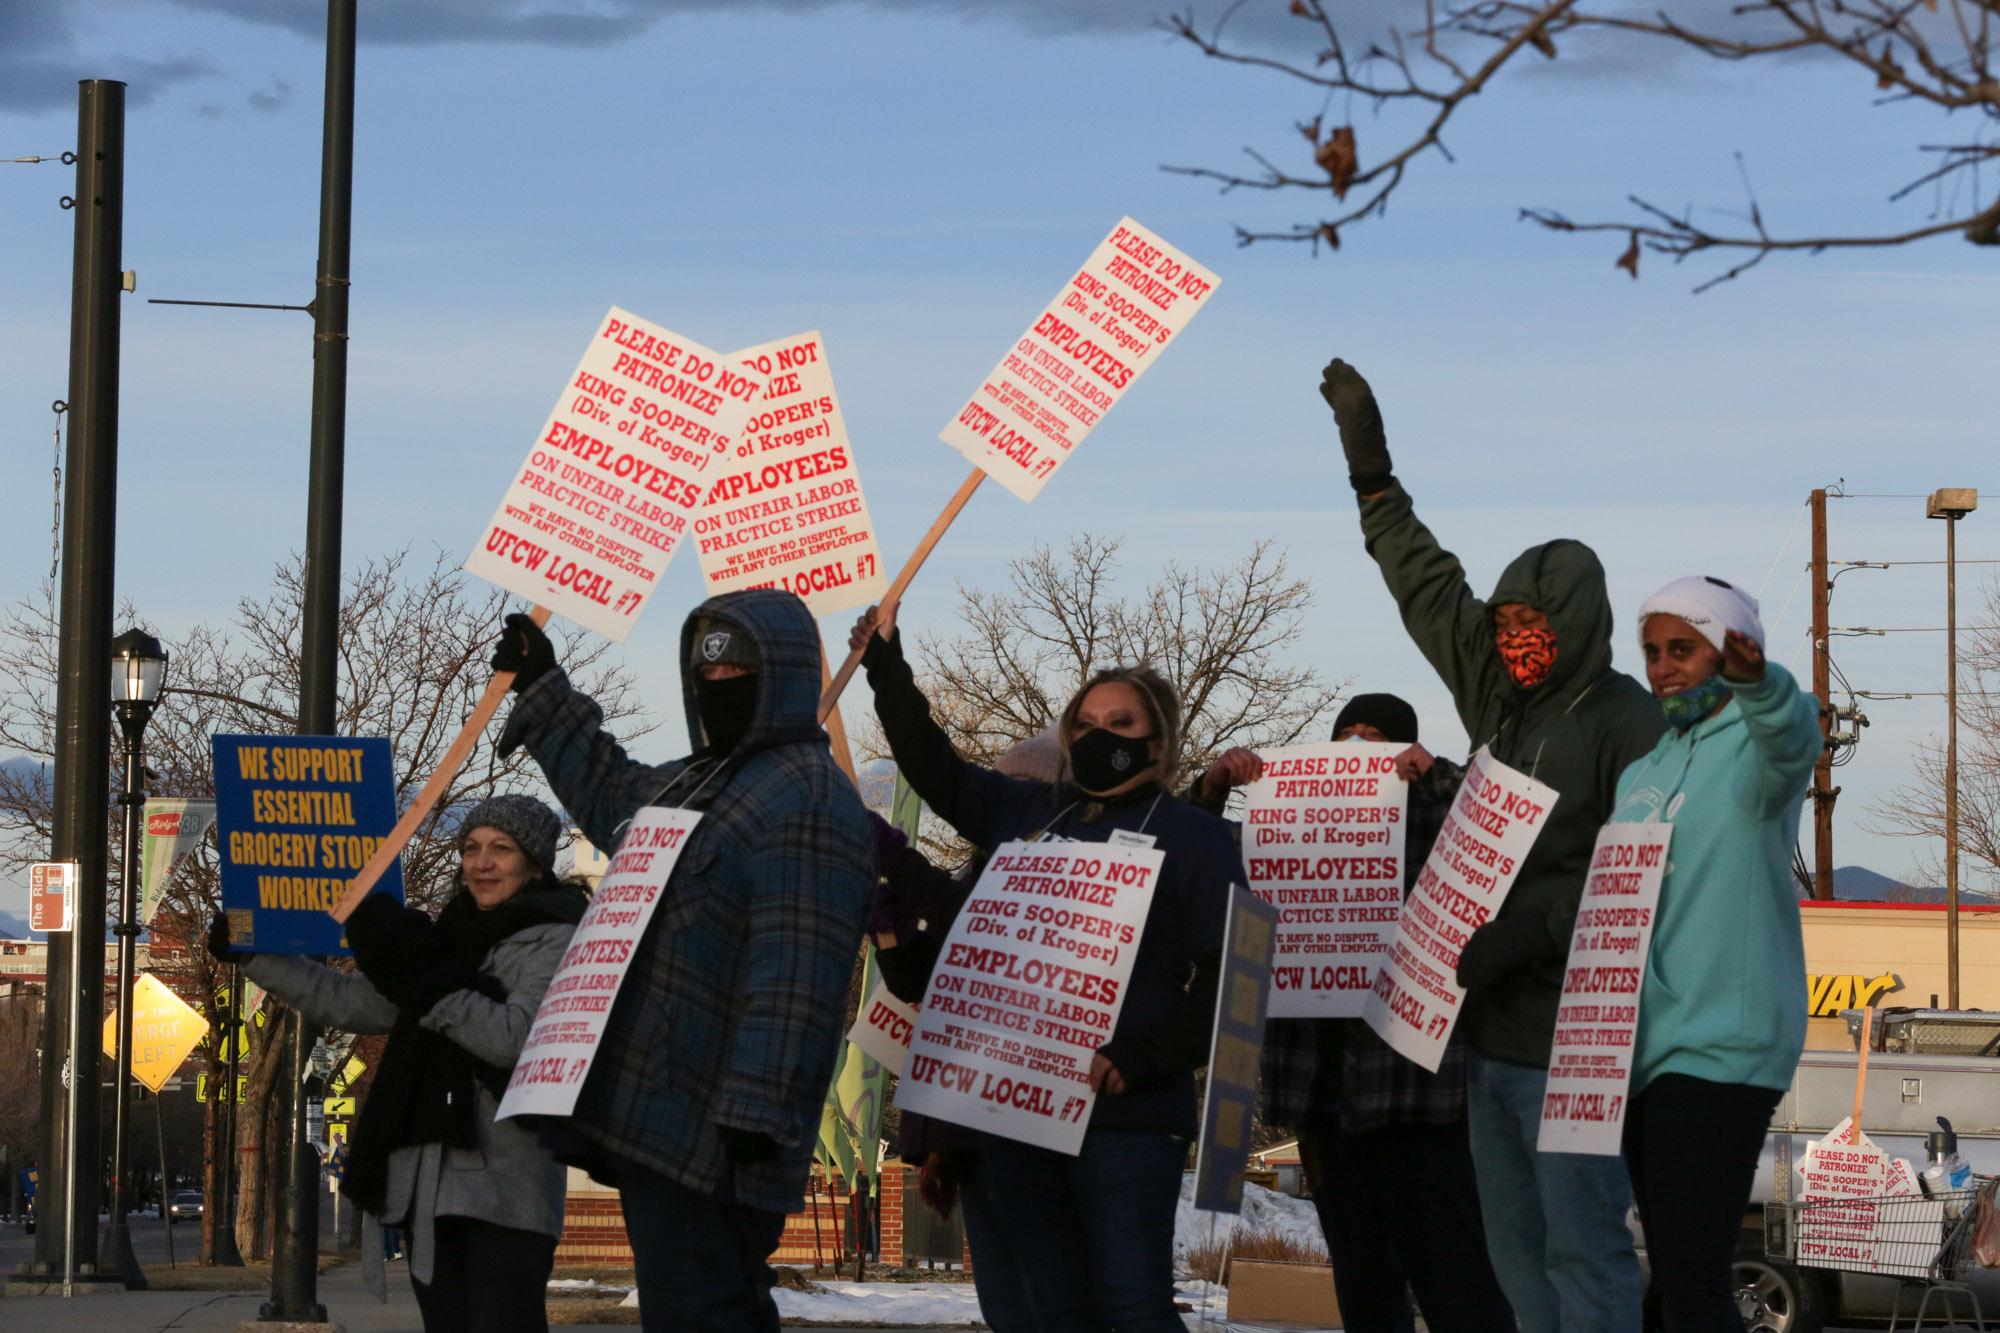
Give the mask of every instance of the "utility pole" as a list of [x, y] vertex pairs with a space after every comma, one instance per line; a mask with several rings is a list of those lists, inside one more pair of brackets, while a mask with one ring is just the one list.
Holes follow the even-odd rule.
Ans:
[[1958, 706], [1957, 695], [1955, 523], [1977, 508], [1977, 491], [1973, 488], [1943, 488], [1932, 493], [1927, 502], [1927, 518], [1945, 520], [1946, 526], [1948, 736], [1945, 781], [1945, 835], [1946, 847], [1948, 1008], [1955, 1010], [1959, 1007], [1960, 954], [1959, 923], [1959, 830], [1957, 756]]
[[49, 934], [41, 1103], [44, 1175], [38, 1193], [41, 1219], [29, 1275], [45, 1283], [58, 1274], [66, 1295], [76, 1281], [95, 1281], [100, 1175], [98, 1034], [103, 1005], [110, 726], [108, 692], [114, 587], [125, 84], [111, 79], [80, 82], [75, 195], [63, 202], [75, 212], [67, 442], [58, 636], [57, 726], [50, 858], [78, 863], [71, 932]]
[[[324, 95], [319, 251], [314, 299], [314, 372], [301, 639], [300, 735], [328, 735], [336, 730], [349, 290], [356, 32], [356, 0], [329, 0]], [[328, 1315], [316, 1299], [319, 1208], [317, 1151], [307, 1134], [305, 1081], [310, 1068], [304, 1018], [295, 1010], [287, 1021], [285, 1071], [279, 1080], [286, 1128], [281, 1213], [274, 1243], [271, 1299], [259, 1312], [266, 1321], [324, 1323]]]
[[1813, 771], [1812, 798], [1815, 854], [1814, 859], [1813, 898], [1830, 901], [1833, 897], [1833, 808], [1841, 789], [1832, 784], [1832, 739], [1837, 717], [1831, 699], [1831, 675], [1829, 651], [1829, 604], [1831, 588], [1826, 517], [1827, 490], [1820, 488], [1810, 492], [1811, 526], [1812, 646], [1812, 691], [1818, 703], [1823, 745]]

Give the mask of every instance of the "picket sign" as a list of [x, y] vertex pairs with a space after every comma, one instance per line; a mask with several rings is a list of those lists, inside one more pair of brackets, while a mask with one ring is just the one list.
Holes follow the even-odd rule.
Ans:
[[[969, 501], [987, 475], [982, 469], [974, 468], [930, 527], [885, 593], [880, 604], [881, 623], [892, 626], [895, 609], [905, 591], [940, 539]], [[833, 713], [840, 697], [859, 665], [865, 651], [864, 647], [851, 650], [824, 690], [819, 703], [818, 718], [823, 725]]]
[[620, 989], [679, 858], [703, 815], [677, 807], [647, 806], [634, 815], [569, 942], [537, 1010], [496, 1113], [496, 1120], [524, 1114], [570, 1115], [595, 1058]]
[[1560, 794], [1552, 788], [1496, 760], [1484, 746], [1468, 762], [1464, 780], [1403, 909], [1394, 937], [1376, 965], [1374, 986], [1365, 1000], [1362, 1019], [1393, 1049], [1431, 1073], [1437, 1072], [1467, 993], [1454, 979], [1461, 952], [1472, 932], [1498, 914]]
[[1115, 1032], [1165, 853], [1157, 849], [1095, 843], [1009, 841], [998, 846], [951, 927], [927, 989], [896, 1095], [903, 1109], [1074, 1156], [1080, 1151], [1096, 1096], [1087, 1081], [1096, 1051]]
[[[414, 835], [466, 761], [479, 736], [483, 733], [512, 685], [515, 673], [508, 671], [497, 672], [436, 769], [362, 870], [356, 875], [328, 915], [344, 924]], [[536, 604], [528, 614], [537, 627], [545, 626], [551, 613], [548, 608]]]
[[1277, 911], [1278, 927], [1272, 973], [1271, 1018], [1358, 1018], [1373, 987], [1375, 970], [1398, 928], [1404, 899], [1408, 783], [1396, 773], [1395, 758], [1408, 747], [1398, 743], [1343, 741], [1276, 747], [1260, 751], [1264, 774], [1247, 786], [1241, 852], [1249, 890]]
[[1537, 1151], [1619, 1156], [1634, 1069], [1642, 988], [1674, 826], [1660, 822], [1617, 822], [1604, 825], [1597, 838], [1574, 922], [1550, 1052]]
[[901, 1075], [920, 1012], [919, 1007], [902, 1002], [879, 981], [863, 1001], [845, 1040], [894, 1074]]
[[[1032, 501], [1050, 476], [1205, 305], [1221, 279], [1129, 217], [1123, 217], [975, 390], [938, 436], [975, 465], [880, 600], [882, 623], [891, 624], [895, 607], [939, 539], [989, 474], [1023, 501]], [[823, 693], [818, 714], [824, 723], [859, 665], [863, 650], [852, 650]]]

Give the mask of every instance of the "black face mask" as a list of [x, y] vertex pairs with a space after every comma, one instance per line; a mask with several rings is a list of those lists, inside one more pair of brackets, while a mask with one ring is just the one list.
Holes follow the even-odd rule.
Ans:
[[720, 680], [696, 679], [694, 689], [697, 710], [710, 752], [720, 754], [731, 752], [746, 734], [756, 713], [759, 688], [759, 675], [752, 673]]
[[1101, 728], [1092, 728], [1070, 742], [1071, 775], [1078, 786], [1087, 793], [1099, 793], [1121, 786], [1152, 764], [1148, 749], [1155, 737], [1126, 737]]

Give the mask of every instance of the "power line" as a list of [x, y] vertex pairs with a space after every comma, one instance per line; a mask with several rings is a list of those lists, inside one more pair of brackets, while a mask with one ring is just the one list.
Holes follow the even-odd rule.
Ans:
[[2000, 559], [1965, 559], [1961, 558], [1951, 562], [1936, 559], [1924, 560], [1871, 561], [1861, 560], [1831, 561], [1833, 565], [1844, 567], [1886, 569], [1903, 566], [1942, 566], [1950, 563], [1958, 565], [1991, 565], [2000, 564]]
[[[1828, 634], [1880, 636], [1895, 633], [1910, 633], [1949, 632], [1949, 627], [1864, 627], [1830, 627]], [[1991, 632], [2000, 631], [2000, 626], [1958, 626], [1959, 632]]]

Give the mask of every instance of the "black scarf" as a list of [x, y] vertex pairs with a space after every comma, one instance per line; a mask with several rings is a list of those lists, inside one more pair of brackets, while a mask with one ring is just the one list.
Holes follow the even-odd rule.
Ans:
[[[389, 1160], [395, 1149], [427, 1142], [466, 1149], [477, 1146], [476, 1087], [483, 1084], [496, 1098], [503, 1093], [512, 1069], [486, 1065], [444, 1036], [419, 1025], [424, 1014], [405, 1009], [391, 1032], [380, 1065], [356, 1125], [340, 1190], [364, 1210], [380, 1216], [386, 1206]], [[520, 931], [552, 922], [575, 924], [587, 903], [582, 890], [543, 881], [489, 910], [481, 911], [468, 891], [460, 890], [440, 913], [432, 939], [436, 956], [426, 962], [465, 979], [463, 987], [497, 1001], [507, 996], [497, 979], [478, 970], [493, 946]]]

